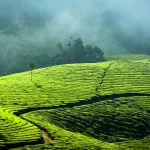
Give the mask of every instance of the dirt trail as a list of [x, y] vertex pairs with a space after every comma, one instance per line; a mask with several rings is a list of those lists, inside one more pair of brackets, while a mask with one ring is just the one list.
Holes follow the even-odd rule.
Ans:
[[51, 138], [46, 131], [42, 130], [41, 129], [41, 133], [44, 140], [44, 144], [51, 144], [52, 143], [52, 139]]

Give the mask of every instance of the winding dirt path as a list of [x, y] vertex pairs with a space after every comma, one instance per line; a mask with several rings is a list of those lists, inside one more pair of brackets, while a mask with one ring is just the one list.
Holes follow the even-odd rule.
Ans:
[[41, 132], [42, 138], [43, 136], [44, 144], [46, 144], [48, 145], [52, 143], [52, 139], [51, 138], [46, 131], [42, 130], [40, 130]]

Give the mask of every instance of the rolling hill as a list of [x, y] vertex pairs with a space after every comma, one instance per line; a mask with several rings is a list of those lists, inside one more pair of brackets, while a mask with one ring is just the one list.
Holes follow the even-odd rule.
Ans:
[[30, 72], [24, 72], [0, 77], [0, 149], [24, 150], [25, 149], [52, 149], [56, 150], [60, 149], [81, 150], [85, 149], [90, 150], [109, 149], [115, 150], [140, 149], [150, 149], [150, 64], [150, 57], [147, 55], [124, 55], [120, 56], [115, 56], [107, 57], [105, 62], [97, 63], [74, 64], [60, 65], [39, 69], [33, 70], [33, 80], [31, 83]]

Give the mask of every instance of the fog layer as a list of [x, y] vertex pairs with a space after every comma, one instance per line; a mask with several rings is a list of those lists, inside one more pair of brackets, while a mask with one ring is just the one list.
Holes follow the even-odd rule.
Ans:
[[150, 24], [149, 16], [150, 12], [150, 0], [70, 0], [66, 0], [62, 1], [58, 0], [53, 1], [49, 0], [0, 0], [0, 22], [1, 38], [2, 40], [4, 35], [7, 40], [6, 35], [12, 39], [17, 36], [21, 36], [24, 41], [28, 40], [34, 42], [45, 42], [45, 40], [50, 40], [57, 43], [59, 42], [66, 42], [71, 36], [75, 38], [80, 36], [84, 42], [90, 44], [97, 45], [103, 49], [106, 55], [108, 55], [132, 52], [135, 53], [150, 53], [150, 46], [149, 42], [150, 38], [150, 32], [149, 28]]

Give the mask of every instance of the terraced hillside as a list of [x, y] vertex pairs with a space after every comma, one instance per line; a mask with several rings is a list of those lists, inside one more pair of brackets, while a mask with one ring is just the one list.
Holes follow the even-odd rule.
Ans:
[[18, 74], [13, 74], [8, 76], [0, 77], [0, 148], [3, 149], [88, 149], [92, 150], [103, 149], [150, 149], [150, 67], [150, 57], [146, 55], [125, 55], [123, 56], [117, 56], [106, 58], [110, 60], [102, 63], [73, 64], [56, 66], [34, 70], [33, 73], [33, 82], [31, 82], [30, 76], [30, 72], [26, 72]]

